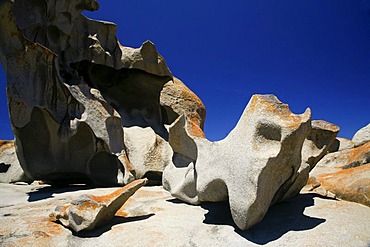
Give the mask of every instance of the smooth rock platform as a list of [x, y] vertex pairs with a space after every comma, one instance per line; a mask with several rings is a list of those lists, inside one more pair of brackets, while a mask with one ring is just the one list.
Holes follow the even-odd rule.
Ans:
[[61, 225], [50, 221], [49, 214], [58, 205], [84, 194], [102, 195], [112, 192], [118, 188], [107, 188], [93, 189], [81, 185], [64, 188], [53, 188], [47, 185], [22, 185], [0, 184], [0, 246], [80, 246], [183, 246], [337, 246], [369, 246], [370, 242], [369, 230], [370, 226], [370, 208], [359, 204], [332, 199], [328, 199], [314, 193], [303, 192], [295, 199], [275, 205], [270, 208], [266, 216], [259, 224], [244, 232], [237, 230], [230, 215], [228, 203], [205, 203], [200, 206], [189, 205], [174, 198], [160, 186], [150, 187], [143, 187], [134, 194], [117, 213], [115, 217], [106, 225], [89, 232], [73, 233]]

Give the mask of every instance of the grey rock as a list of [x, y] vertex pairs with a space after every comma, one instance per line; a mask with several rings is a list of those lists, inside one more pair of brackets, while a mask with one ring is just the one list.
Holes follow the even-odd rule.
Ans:
[[172, 75], [165, 62], [164, 58], [159, 54], [154, 45], [151, 41], [145, 41], [140, 48], [136, 49], [128, 47], [120, 46], [122, 53], [121, 62], [123, 68], [138, 69], [142, 70], [148, 73], [160, 76], [167, 76], [172, 78]]
[[329, 148], [332, 144], [336, 137], [340, 129], [339, 127], [323, 120], [314, 120], [311, 124], [311, 129], [304, 142], [302, 148], [302, 163], [300, 167], [297, 172], [291, 177], [290, 182], [286, 183], [281, 187], [279, 191], [275, 197], [275, 202], [291, 199], [299, 194], [300, 190], [305, 186], [308, 180], [310, 171], [314, 168], [319, 161], [327, 154]]
[[7, 91], [11, 122], [16, 139], [17, 153], [20, 164], [27, 176], [33, 179], [68, 182], [85, 182], [97, 185], [121, 185], [133, 180], [133, 175], [127, 172], [133, 170], [125, 150], [123, 127], [139, 126], [143, 128], [151, 128], [164, 140], [168, 140], [168, 133], [165, 127], [167, 120], [162, 118], [162, 107], [160, 103], [160, 93], [164, 85], [173, 78], [162, 56], [148, 40], [138, 49], [122, 47], [115, 36], [117, 27], [113, 23], [91, 20], [80, 14], [84, 10], [95, 11], [99, 6], [96, 1], [18, 1], [2, 1], [0, 5], [0, 25], [2, 32], [0, 39], [0, 58], [7, 75]]
[[[296, 174], [301, 164], [301, 157], [300, 152], [304, 141], [310, 129], [310, 109], [301, 115], [292, 114], [287, 105], [282, 103], [274, 95], [254, 95], [248, 104], [241, 118], [236, 126], [225, 139], [218, 142], [211, 142], [204, 138], [195, 137], [190, 134], [184, 116], [178, 119], [170, 128], [170, 142], [174, 152], [173, 163], [165, 168], [163, 176], [163, 184], [165, 189], [169, 190], [171, 194], [189, 203], [196, 204], [206, 201], [219, 201], [228, 200], [234, 222], [242, 230], [248, 229], [262, 220], [268, 209], [273, 203], [279, 189], [286, 183], [290, 183], [290, 178]], [[179, 143], [186, 143], [183, 145], [176, 145]]]
[[[369, 230], [370, 208], [359, 204], [338, 200], [328, 199], [311, 192], [304, 191], [297, 197], [289, 201], [272, 206], [263, 221], [251, 229], [243, 232], [235, 230], [227, 204], [223, 203], [208, 203], [201, 206], [195, 206], [179, 202], [160, 186], [141, 187], [118, 211], [115, 217], [104, 226], [91, 231], [75, 233], [61, 225], [50, 221], [47, 216], [57, 205], [66, 203], [82, 194], [104, 195], [113, 192], [117, 188], [99, 188], [76, 191], [72, 188], [65, 188], [61, 189], [28, 185], [0, 184], [0, 203], [5, 206], [0, 207], [0, 220], [1, 242], [3, 246], [78, 246], [82, 247], [101, 246], [138, 246], [138, 242], [143, 246], [262, 246], [299, 246], [303, 244], [309, 246], [367, 246], [370, 241]], [[27, 201], [32, 194], [34, 198], [49, 198], [31, 202]], [[14, 199], [5, 204], [10, 197]]]
[[331, 153], [348, 149], [354, 148], [355, 146], [355, 144], [350, 140], [345, 138], [337, 137], [332, 144], [329, 149], [328, 152]]
[[0, 141], [0, 183], [28, 182], [29, 183], [33, 181], [27, 177], [24, 172], [19, 163], [16, 153], [14, 143], [14, 141]]
[[356, 132], [352, 139], [352, 142], [356, 145], [354, 146], [359, 146], [369, 141], [370, 141], [370, 122], [369, 124], [365, 126]]
[[188, 123], [190, 133], [194, 136], [201, 137], [205, 136], [203, 132], [205, 117], [206, 119], [206, 111], [205, 107], [203, 103], [199, 97], [190, 90], [182, 81], [175, 77], [173, 79], [165, 84], [161, 92], [160, 99], [160, 103], [164, 110], [162, 116], [166, 119], [166, 123], [169, 124], [173, 123], [179, 115], [185, 115], [186, 119]]
[[361, 166], [365, 164], [370, 163], [370, 141], [360, 146], [351, 149], [347, 149], [332, 153], [328, 154], [320, 160], [314, 169], [310, 172], [310, 177], [315, 177], [321, 174], [338, 172], [339, 171], [350, 168]]
[[148, 182], [147, 178], [141, 180], [137, 180], [110, 194], [101, 196], [88, 195], [84, 195], [79, 198], [73, 200], [71, 203], [56, 207], [55, 212], [51, 213], [50, 216], [53, 221], [60, 221], [65, 226], [76, 232], [92, 230], [107, 223], [113, 218], [116, 213], [122, 206], [137, 190]]
[[168, 142], [158, 135], [149, 127], [143, 128], [136, 126], [133, 127], [125, 128], [125, 140], [126, 150], [127, 156], [131, 163], [134, 168], [134, 175], [136, 179], [147, 177], [152, 181], [156, 181], [160, 183], [162, 179], [162, 173], [164, 168], [167, 164], [171, 162], [172, 150]]

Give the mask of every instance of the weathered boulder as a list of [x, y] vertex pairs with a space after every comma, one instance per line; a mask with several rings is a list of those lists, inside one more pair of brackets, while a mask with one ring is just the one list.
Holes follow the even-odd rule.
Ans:
[[350, 140], [345, 138], [337, 137], [332, 144], [329, 149], [328, 152], [331, 153], [344, 150], [346, 149], [350, 149], [355, 147], [355, 144]]
[[101, 226], [112, 220], [115, 214], [129, 198], [131, 196], [140, 188], [148, 182], [147, 178], [146, 179], [137, 180], [110, 194], [102, 196], [84, 195], [79, 198], [73, 200], [71, 203], [56, 207], [55, 212], [51, 213], [50, 216], [53, 221], [59, 221], [65, 226], [76, 232], [83, 231], [92, 230], [97, 227]]
[[308, 186], [312, 192], [313, 191], [322, 195], [360, 203], [370, 207], [370, 163], [363, 165], [346, 169], [340, 170], [336, 172], [319, 174], [309, 179]]
[[[140, 48], [123, 47], [117, 40], [116, 35], [117, 26], [112, 23], [88, 19], [80, 13], [85, 10], [94, 11], [100, 7], [96, 1], [35, 1], [17, 0], [15, 1], [3, 1], [0, 6], [1, 16], [0, 55], [2, 64], [7, 75], [8, 100], [11, 121], [16, 139], [17, 153], [22, 167], [29, 178], [56, 181], [85, 182], [101, 185], [125, 184], [135, 177], [139, 178], [149, 173], [154, 173], [159, 176], [166, 162], [173, 156], [168, 154], [168, 131], [165, 126], [172, 123], [179, 115], [184, 114], [194, 135], [204, 136], [203, 129], [206, 109], [200, 99], [178, 79], [173, 77], [164, 59], [149, 40], [144, 42]], [[143, 151], [143, 138], [150, 140]], [[138, 136], [131, 137], [132, 127]], [[153, 158], [154, 153], [163, 156]], [[126, 137], [123, 128], [128, 131]], [[129, 171], [136, 173], [134, 177]]]
[[369, 141], [370, 141], [370, 122], [368, 125], [362, 128], [356, 132], [352, 139], [352, 142], [356, 145], [354, 146], [359, 146]]
[[[84, 10], [96, 11], [100, 5], [95, 1], [44, 1], [46, 2], [17, 0], [18, 1], [3, 1], [0, 6], [1, 15], [0, 58], [7, 75], [7, 91], [11, 122], [16, 139], [17, 152], [21, 165], [29, 178], [53, 181], [76, 182], [81, 181], [101, 185], [109, 185], [124, 184], [132, 180], [129, 170], [133, 171], [131, 162], [135, 164], [142, 164], [135, 155], [123, 155], [124, 163], [119, 157], [125, 150], [123, 127], [129, 128], [135, 126], [152, 129], [159, 139], [168, 140], [168, 133], [164, 125], [168, 123], [168, 117], [162, 118], [162, 113], [173, 111], [169, 104], [167, 110], [163, 109], [160, 100], [161, 90], [166, 83], [172, 80], [172, 75], [163, 58], [157, 51], [153, 43], [147, 41], [138, 49], [121, 46], [115, 35], [117, 26], [111, 23], [91, 20], [80, 14]], [[155, 171], [161, 171], [163, 165], [159, 164]], [[144, 163], [149, 165], [148, 172], [153, 168], [149, 161]], [[138, 167], [138, 174], [143, 174], [141, 167]], [[130, 141], [131, 146], [140, 146], [140, 143], [134, 144]]]
[[370, 165], [369, 167], [370, 159], [370, 141], [358, 147], [344, 150], [329, 154], [324, 157], [311, 172], [307, 186], [312, 190], [323, 195], [361, 203], [370, 207], [369, 195], [370, 197]]
[[312, 171], [310, 175], [314, 176], [318, 174], [333, 172], [353, 167], [360, 166], [364, 164], [370, 163], [370, 142], [365, 143], [365, 144], [355, 148], [349, 149], [327, 154], [316, 166]]
[[298, 195], [300, 191], [306, 184], [309, 177], [309, 173], [316, 165], [327, 153], [329, 148], [332, 144], [336, 137], [339, 131], [339, 127], [323, 120], [314, 120], [311, 124], [311, 129], [303, 144], [302, 149], [302, 163], [296, 174], [290, 178], [290, 182], [284, 184], [280, 189], [275, 198], [275, 202], [283, 201], [284, 200], [288, 200]]
[[23, 170], [21, 167], [17, 158], [14, 143], [14, 141], [0, 141], [0, 183], [26, 182], [30, 182], [33, 180], [31, 180], [25, 175]]
[[287, 105], [282, 103], [274, 95], [254, 95], [248, 104], [241, 118], [236, 126], [225, 139], [218, 142], [211, 142], [204, 138], [192, 136], [189, 130], [190, 129], [184, 115], [175, 122], [170, 128], [170, 136], [169, 140], [174, 152], [173, 163], [165, 168], [163, 176], [163, 185], [173, 195], [189, 203], [196, 204], [207, 201], [221, 201], [228, 200], [234, 222], [242, 230], [248, 229], [260, 221], [266, 213], [280, 189], [286, 182], [291, 183], [291, 177], [296, 175], [301, 165], [301, 149], [304, 141], [310, 130], [310, 109], [301, 115], [292, 114]]
[[136, 178], [146, 177], [150, 179], [152, 183], [156, 181], [157, 183], [161, 183], [162, 179], [162, 173], [164, 168], [171, 160], [172, 154], [172, 150], [168, 142], [158, 135], [152, 129], [148, 127], [144, 128], [136, 126], [128, 128], [125, 128], [125, 134], [124, 138], [126, 147], [126, 152], [129, 159], [134, 169], [133, 173]]
[[205, 117], [206, 119], [206, 110], [204, 105], [197, 95], [196, 95], [179, 79], [174, 77], [173, 79], [165, 84], [161, 92], [160, 103], [164, 110], [162, 114], [163, 118], [168, 122], [165, 123], [169, 124], [173, 123], [179, 115], [185, 115], [186, 121], [188, 122], [187, 126], [190, 128], [188, 130], [192, 136], [205, 137], [203, 132]]

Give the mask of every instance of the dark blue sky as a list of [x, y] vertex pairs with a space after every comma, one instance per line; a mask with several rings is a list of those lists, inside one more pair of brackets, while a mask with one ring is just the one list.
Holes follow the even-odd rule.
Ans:
[[[289, 106], [294, 113], [301, 113], [309, 106], [312, 111], [313, 119], [321, 119], [329, 121], [342, 127], [339, 136], [351, 138], [356, 131], [370, 122], [370, 0], [252, 0], [201, 0], [175, 1], [155, 0], [138, 0], [134, 1], [100, 1], [100, 11], [85, 14], [92, 18], [111, 21], [118, 24], [118, 38], [124, 46], [139, 47], [141, 43], [148, 39], [155, 43], [158, 50], [165, 58], [172, 73], [186, 83], [203, 101], [207, 109], [207, 116], [205, 130], [207, 137], [212, 140], [222, 139], [234, 127], [251, 96], [256, 93], [267, 94], [272, 93]], [[5, 103], [5, 82], [3, 70], [0, 74], [1, 88], [1, 106], [0, 139], [12, 139], [10, 131]]]

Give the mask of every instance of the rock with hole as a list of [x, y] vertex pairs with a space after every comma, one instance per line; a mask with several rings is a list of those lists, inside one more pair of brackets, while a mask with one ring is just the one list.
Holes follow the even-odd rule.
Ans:
[[221, 201], [228, 200], [234, 221], [239, 228], [245, 230], [260, 222], [268, 209], [274, 202], [279, 189], [292, 178], [296, 175], [301, 165], [301, 148], [311, 128], [311, 116], [309, 108], [303, 115], [296, 115], [290, 112], [288, 106], [280, 101], [273, 95], [253, 95], [236, 126], [225, 139], [217, 142], [211, 142], [204, 138], [193, 136], [189, 133], [188, 123], [183, 115], [170, 128], [170, 136], [169, 140], [174, 152], [173, 163], [165, 168], [163, 181], [164, 187], [177, 197], [189, 203], [196, 204], [207, 201]]

